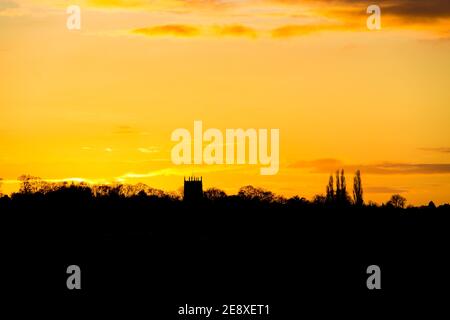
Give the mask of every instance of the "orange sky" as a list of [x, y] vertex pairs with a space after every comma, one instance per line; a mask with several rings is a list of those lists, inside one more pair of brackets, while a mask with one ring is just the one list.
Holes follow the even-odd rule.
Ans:
[[[264, 187], [288, 196], [295, 194], [309, 198], [324, 191], [330, 173], [341, 167], [346, 169], [349, 185], [356, 169], [361, 168], [366, 200], [387, 201], [392, 193], [401, 193], [413, 204], [450, 202], [450, 91], [448, 85], [450, 78], [450, 6], [446, 0], [432, 0], [425, 3], [409, 0], [379, 0], [382, 12], [382, 31], [369, 31], [366, 27], [368, 1], [339, 0], [334, 2], [303, 0], [216, 1], [212, 0], [128, 1], [79, 1], [82, 22], [80, 31], [69, 31], [66, 27], [68, 1], [5, 0], [0, 3], [0, 175], [4, 180], [0, 190], [8, 193], [17, 190], [16, 178], [24, 172], [52, 180], [78, 178], [93, 182], [144, 182], [154, 187], [175, 191], [182, 185], [182, 175], [203, 174], [206, 187], [215, 186], [234, 194], [241, 185], [251, 184]], [[178, 127], [193, 130], [193, 120], [202, 120], [205, 128], [280, 128], [280, 172], [274, 176], [260, 176], [258, 166], [174, 166], [170, 160], [171, 132]]]

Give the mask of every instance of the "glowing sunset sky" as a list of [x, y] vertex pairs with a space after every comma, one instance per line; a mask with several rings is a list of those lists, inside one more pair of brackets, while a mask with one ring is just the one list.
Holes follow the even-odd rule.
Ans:
[[[446, 0], [415, 1], [411, 0], [358, 1], [354, 0], [251, 0], [247, 1], [187, 0], [152, 1], [130, 0], [56, 1], [0, 0], [0, 177], [4, 179], [1, 191], [7, 193], [17, 190], [17, 177], [25, 173], [53, 180], [76, 178], [92, 182], [143, 182], [157, 188], [174, 191], [181, 186], [183, 176], [193, 173], [204, 176], [206, 187], [216, 186], [230, 193], [247, 184], [264, 187], [287, 196], [296, 194], [310, 198], [315, 194], [324, 193], [329, 174], [340, 168], [345, 168], [350, 191], [354, 170], [361, 169], [366, 200], [387, 201], [392, 193], [400, 193], [413, 204], [450, 202], [450, 2]], [[280, 172], [274, 176], [259, 176], [259, 166], [174, 166], [170, 160], [171, 132], [178, 127], [193, 130], [193, 120], [202, 120], [205, 128], [280, 128]], [[372, 32], [366, 28], [367, 6], [374, 3], [380, 5], [382, 12], [382, 30]], [[81, 31], [69, 31], [66, 27], [66, 7], [72, 4], [81, 6]]]

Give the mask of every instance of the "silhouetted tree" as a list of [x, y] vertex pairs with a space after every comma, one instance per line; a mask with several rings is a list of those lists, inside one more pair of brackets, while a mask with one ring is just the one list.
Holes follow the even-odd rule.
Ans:
[[336, 172], [336, 189], [335, 198], [335, 202], [338, 202], [341, 197], [341, 187], [339, 171], [338, 169]]
[[[337, 170], [336, 173], [336, 190], [334, 194], [334, 203], [339, 206], [347, 205], [350, 203], [350, 199], [346, 189], [346, 179], [344, 174], [344, 170], [342, 169], [341, 171]], [[331, 199], [331, 191], [329, 194], [328, 190], [332, 191], [332, 178], [331, 176], [327, 188], [327, 194], [326, 200]], [[331, 189], [330, 186], [330, 182], [331, 184]]]
[[111, 186], [109, 185], [102, 184], [100, 185], [94, 185], [92, 189], [93, 195], [96, 197], [106, 197], [110, 195]]
[[405, 207], [406, 203], [406, 198], [398, 194], [394, 194], [388, 202], [387, 205], [395, 208], [402, 209]]
[[[168, 193], [158, 189], [152, 188], [142, 183], [134, 185], [115, 184], [89, 185], [85, 183], [67, 182], [49, 182], [30, 175], [24, 175], [18, 178], [20, 182], [20, 192], [4, 198], [3, 203], [10, 201], [33, 201], [37, 200], [50, 203], [70, 203], [111, 205], [124, 204], [132, 204], [144, 207], [150, 204], [176, 205], [182, 199], [179, 193], [174, 192]], [[250, 185], [240, 188], [237, 195], [228, 196], [224, 191], [217, 188], [210, 188], [204, 192], [205, 199], [215, 200], [224, 199], [218, 205], [230, 206], [241, 206], [255, 205], [260, 207], [275, 208], [283, 206], [288, 209], [301, 209], [310, 210], [316, 206], [324, 209], [331, 204], [337, 208], [341, 208], [352, 203], [352, 198], [347, 194], [344, 170], [337, 170], [336, 175], [336, 180], [330, 175], [326, 190], [326, 195], [316, 195], [311, 202], [297, 196], [287, 199], [263, 188], [254, 187]], [[393, 195], [386, 205], [380, 206], [370, 201], [364, 207], [363, 192], [360, 170], [357, 170], [353, 182], [353, 203], [365, 210], [376, 210], [388, 207], [395, 208], [406, 208], [406, 199], [398, 194]], [[410, 208], [428, 210], [432, 208], [439, 210], [448, 210], [448, 206], [441, 206], [437, 208], [431, 200], [428, 206], [407, 206]], [[36, 197], [24, 197], [23, 194], [37, 194]], [[250, 199], [251, 202], [241, 201]]]
[[124, 197], [130, 197], [136, 195], [135, 192], [135, 188], [133, 185], [125, 184], [123, 185], [121, 185], [120, 188], [119, 194]]
[[273, 202], [274, 202], [278, 204], [283, 204], [283, 205], [287, 203], [288, 201], [289, 200], [285, 197], [281, 195], [274, 195]]
[[344, 169], [341, 169], [340, 186], [340, 197], [339, 202], [343, 204], [348, 202], [348, 196], [346, 188], [346, 181], [344, 173]]
[[302, 197], [301, 198], [297, 195], [293, 197], [292, 197], [286, 201], [290, 205], [298, 206], [301, 205], [301, 206], [308, 205], [309, 203], [309, 202], [306, 198]]
[[355, 174], [354, 180], [353, 183], [353, 197], [354, 203], [355, 205], [360, 207], [364, 205], [363, 194], [363, 190], [362, 186], [361, 175], [359, 170], [357, 170]]
[[313, 204], [317, 206], [324, 206], [326, 203], [326, 197], [322, 195], [315, 195], [313, 198]]
[[23, 175], [19, 177], [18, 178], [18, 179], [21, 183], [19, 191], [20, 193], [27, 194], [35, 193], [40, 191], [42, 184], [41, 185], [42, 181], [41, 178], [29, 175]]
[[257, 200], [262, 201], [269, 202], [273, 201], [274, 197], [274, 194], [270, 191], [261, 188], [257, 188], [250, 185], [239, 188], [238, 196], [244, 199], [249, 200]]
[[334, 176], [330, 175], [328, 184], [326, 188], [326, 201], [329, 205], [330, 204], [334, 203], [335, 197], [333, 181], [333, 177]]
[[369, 200], [367, 206], [373, 208], [378, 208], [378, 204], [376, 202]]
[[102, 185], [93, 185], [93, 194], [97, 197], [114, 195], [123, 197], [144, 196], [153, 196], [161, 198], [168, 195], [162, 190], [153, 188], [143, 183], [138, 183], [134, 185], [126, 184]]
[[[181, 194], [177, 191], [173, 191], [169, 192], [165, 192], [163, 196], [171, 200], [172, 201], [181, 201], [183, 199], [183, 195]], [[157, 190], [159, 189], [154, 189]]]
[[210, 188], [205, 191], [204, 192], [203, 194], [206, 199], [213, 201], [226, 198], [227, 196], [227, 195], [224, 191], [217, 188]]

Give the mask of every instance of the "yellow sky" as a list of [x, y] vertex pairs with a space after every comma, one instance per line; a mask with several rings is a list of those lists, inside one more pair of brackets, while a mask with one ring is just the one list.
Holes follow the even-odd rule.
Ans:
[[[182, 175], [203, 174], [206, 186], [217, 186], [231, 193], [246, 184], [258, 185], [289, 196], [295, 194], [309, 198], [323, 192], [330, 173], [343, 166], [347, 171], [347, 179], [350, 184], [354, 170], [361, 168], [366, 200], [386, 201], [392, 193], [401, 193], [413, 204], [450, 202], [450, 91], [448, 85], [450, 78], [450, 7], [445, 1], [435, 0], [420, 8], [413, 0], [381, 0], [382, 30], [376, 31], [366, 30], [367, 3], [342, 0], [333, 2], [301, 0], [215, 1], [139, 1], [81, 1], [81, 31], [69, 31], [66, 27], [68, 1], [25, 1], [13, 0], [0, 2], [0, 175], [4, 180], [2, 192], [11, 192], [17, 188], [16, 178], [25, 172], [48, 179], [82, 178], [92, 182], [144, 182], [154, 187], [175, 190], [182, 185]], [[259, 176], [259, 166], [174, 166], [170, 159], [170, 133], [177, 128], [193, 129], [193, 120], [202, 120], [205, 128], [280, 128], [280, 172], [274, 176]]]

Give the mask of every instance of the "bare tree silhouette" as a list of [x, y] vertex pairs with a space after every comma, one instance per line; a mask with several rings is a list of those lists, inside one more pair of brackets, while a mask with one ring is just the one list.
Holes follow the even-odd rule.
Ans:
[[26, 174], [27, 175], [21, 175], [18, 179], [21, 183], [20, 188], [20, 192], [26, 194], [36, 193], [39, 192], [42, 186], [41, 182], [42, 182], [41, 178]]
[[250, 185], [242, 187], [241, 187], [238, 193], [238, 196], [244, 199], [249, 200], [257, 200], [267, 202], [271, 202], [274, 198], [274, 194], [270, 191], [260, 188], [254, 187]]
[[216, 188], [210, 188], [205, 191], [204, 192], [204, 197], [209, 200], [214, 201], [221, 199], [223, 199], [227, 197], [227, 195], [223, 190]]
[[394, 194], [388, 202], [387, 205], [398, 209], [402, 209], [405, 207], [406, 203], [406, 198], [398, 194]]

